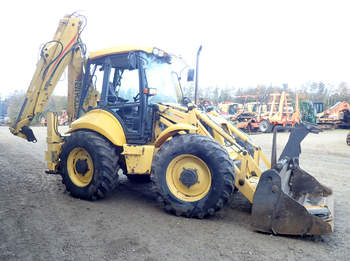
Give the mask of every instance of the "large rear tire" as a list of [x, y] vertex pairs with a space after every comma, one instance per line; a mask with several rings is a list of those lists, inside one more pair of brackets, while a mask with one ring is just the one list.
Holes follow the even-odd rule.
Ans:
[[118, 155], [114, 146], [102, 136], [92, 131], [76, 131], [69, 136], [62, 147], [62, 151], [60, 155], [60, 167], [62, 178], [62, 182], [65, 186], [67, 191], [73, 196], [81, 199], [94, 200], [103, 198], [109, 193], [115, 189], [118, 183], [118, 172], [119, 168], [118, 159]]
[[157, 199], [163, 206], [168, 211], [179, 216], [193, 217], [202, 218], [208, 215], [213, 215], [217, 210], [221, 209], [233, 192], [235, 174], [233, 163], [225, 149], [211, 138], [205, 136], [193, 134], [180, 135], [163, 144], [155, 156], [152, 166], [152, 176], [157, 194]]
[[269, 133], [272, 132], [273, 127], [273, 123], [272, 125], [268, 120], [262, 120], [259, 124], [259, 128], [261, 132], [265, 133]]

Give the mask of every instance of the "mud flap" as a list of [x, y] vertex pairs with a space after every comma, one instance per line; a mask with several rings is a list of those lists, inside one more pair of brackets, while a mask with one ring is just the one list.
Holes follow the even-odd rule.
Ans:
[[254, 196], [253, 202], [252, 213], [253, 221], [252, 226], [258, 231], [277, 234], [294, 235], [316, 235], [329, 234], [333, 232], [333, 198], [328, 196], [324, 197], [320, 195], [314, 195], [312, 193], [304, 193], [303, 196], [294, 199], [290, 196], [295, 192], [291, 191], [287, 194], [283, 191], [282, 186], [281, 178], [278, 172], [274, 168], [264, 172], [261, 177]]

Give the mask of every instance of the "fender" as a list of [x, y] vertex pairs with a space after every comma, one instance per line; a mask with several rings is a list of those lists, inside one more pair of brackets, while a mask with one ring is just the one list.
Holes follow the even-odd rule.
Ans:
[[126, 139], [123, 127], [116, 117], [111, 113], [107, 111], [100, 109], [95, 109], [88, 112], [72, 123], [70, 130], [66, 133], [70, 133], [77, 130], [84, 129], [88, 129], [96, 132], [102, 135], [115, 145], [122, 146], [126, 143]]
[[196, 133], [197, 129], [198, 128], [188, 124], [179, 123], [171, 126], [167, 128], [163, 131], [160, 134], [157, 138], [154, 145], [157, 149], [159, 147], [170, 137], [181, 131], [183, 131], [191, 133]]

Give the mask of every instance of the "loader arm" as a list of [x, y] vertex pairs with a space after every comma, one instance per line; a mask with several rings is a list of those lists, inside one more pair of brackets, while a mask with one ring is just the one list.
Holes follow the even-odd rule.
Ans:
[[[252, 204], [252, 225], [255, 230], [270, 233], [292, 235], [319, 235], [332, 233], [334, 225], [334, 216], [332, 190], [322, 184], [299, 166], [299, 157], [301, 153], [301, 143], [308, 133], [318, 133], [318, 129], [311, 125], [299, 124], [292, 129], [287, 143], [278, 160], [277, 161], [276, 142], [277, 129], [275, 129], [274, 135], [272, 159], [270, 162], [259, 146], [250, 140], [249, 136], [242, 132], [213, 111], [205, 113], [201, 112], [192, 105], [186, 107], [179, 107], [172, 105], [160, 105], [158, 109], [160, 123], [165, 126], [168, 136], [160, 135], [158, 140], [163, 140], [173, 133], [172, 130], [176, 128], [176, 134], [196, 133], [213, 138], [218, 143], [226, 150], [234, 165], [235, 178], [234, 185], [239, 192]], [[185, 128], [186, 123], [193, 129]], [[183, 133], [178, 131], [183, 129]]]
[[24, 101], [17, 118], [14, 123], [10, 128], [11, 133], [26, 139], [31, 142], [36, 142], [36, 139], [29, 125], [35, 116], [43, 112], [62, 74], [67, 66], [69, 67], [68, 106], [68, 114], [70, 122], [74, 118], [77, 106], [73, 105], [77, 102], [75, 97], [79, 97], [78, 93], [80, 89], [79, 83], [81, 79], [85, 48], [80, 38], [80, 34], [84, 27], [84, 21], [81, 16], [73, 14], [66, 16], [60, 20], [59, 25], [52, 41], [47, 42], [42, 48], [40, 58], [25, 97]]

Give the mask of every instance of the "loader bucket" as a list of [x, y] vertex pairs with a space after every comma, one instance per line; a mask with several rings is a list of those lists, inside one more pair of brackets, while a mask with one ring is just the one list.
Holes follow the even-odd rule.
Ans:
[[[333, 199], [331, 189], [319, 183], [315, 178], [299, 167], [300, 143], [310, 130], [304, 127], [297, 129], [291, 133], [289, 140], [278, 162], [270, 169], [262, 173], [254, 195], [252, 209], [253, 227], [258, 231], [277, 234], [292, 235], [316, 235], [329, 234], [333, 232], [334, 223], [333, 218]], [[276, 137], [274, 137], [274, 144], [276, 141]]]

